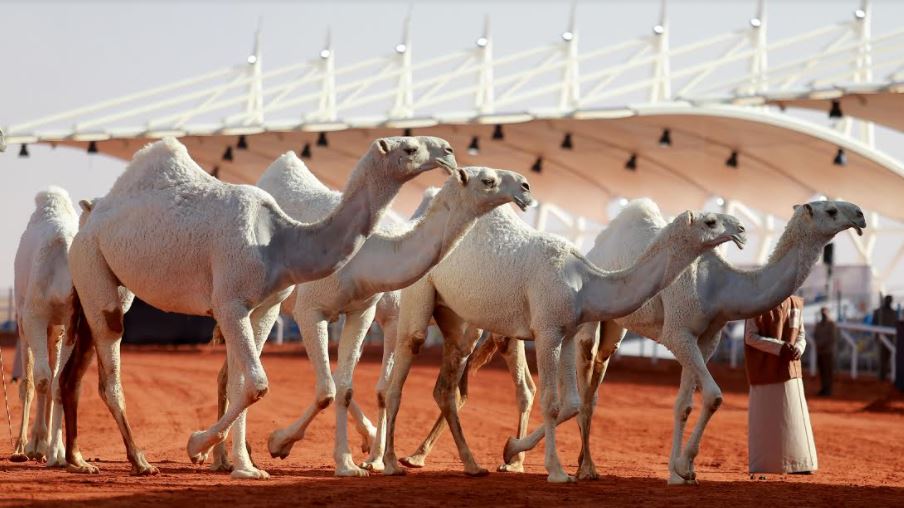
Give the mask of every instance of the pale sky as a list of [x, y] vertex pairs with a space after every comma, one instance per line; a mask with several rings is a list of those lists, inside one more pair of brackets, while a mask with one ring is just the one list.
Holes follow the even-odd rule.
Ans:
[[[151, 2], [111, 1], [92, 2], [0, 1], [0, 34], [4, 47], [0, 75], [0, 126], [6, 126], [193, 76], [244, 61], [252, 48], [253, 34], [260, 17], [263, 28], [262, 42], [265, 66], [269, 68], [311, 58], [321, 49], [328, 26], [332, 29], [333, 46], [340, 65], [388, 53], [399, 40], [403, 15], [413, 6], [412, 46], [415, 61], [471, 46], [482, 29], [484, 15], [490, 15], [496, 55], [503, 55], [556, 40], [566, 26], [570, 2], [526, 1], [297, 2], [188, 2], [166, 1]], [[70, 149], [30, 146], [31, 158], [18, 159], [18, 144], [0, 156], [0, 199], [4, 212], [0, 230], [0, 292], [13, 284], [13, 260], [18, 240], [32, 210], [34, 193], [52, 184], [68, 189], [74, 200], [103, 195], [125, 166], [125, 162]], [[600, 47], [649, 33], [658, 18], [659, 1], [579, 1], [578, 24], [582, 47]], [[673, 1], [668, 5], [673, 46], [743, 27], [754, 13], [756, 1]], [[850, 18], [859, 0], [809, 1], [773, 1], [768, 3], [769, 37], [778, 38]], [[904, 2], [873, 1], [875, 35], [898, 29], [904, 17]], [[878, 147], [899, 159], [904, 157], [901, 134], [881, 131]]]

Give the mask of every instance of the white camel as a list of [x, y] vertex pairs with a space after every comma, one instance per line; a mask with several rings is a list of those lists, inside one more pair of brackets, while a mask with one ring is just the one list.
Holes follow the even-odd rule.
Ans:
[[[72, 312], [72, 281], [69, 270], [68, 253], [72, 241], [78, 230], [78, 216], [66, 190], [52, 186], [35, 196], [36, 207], [21, 237], [14, 261], [15, 275], [15, 300], [17, 325], [24, 352], [24, 374], [20, 389], [22, 404], [22, 416], [19, 437], [10, 461], [22, 462], [32, 459], [42, 462], [47, 461], [49, 466], [66, 466], [61, 433], [62, 424], [59, 391], [59, 366], [65, 362], [71, 350], [71, 346], [62, 346], [62, 334]], [[32, 425], [30, 436], [26, 436], [32, 401], [37, 391], [35, 420]]]
[[[334, 454], [337, 476], [365, 476], [367, 472], [355, 465], [349, 448], [347, 430], [348, 407], [352, 399], [352, 376], [361, 353], [362, 341], [374, 318], [378, 302], [385, 291], [397, 290], [417, 280], [452, 250], [460, 239], [481, 215], [496, 207], [513, 201], [524, 210], [532, 201], [529, 184], [523, 176], [513, 172], [482, 167], [458, 168], [435, 196], [421, 218], [394, 230], [378, 231], [368, 238], [361, 250], [340, 270], [329, 277], [297, 286], [293, 314], [300, 325], [308, 357], [312, 362], [317, 378], [314, 401], [292, 425], [272, 432], [268, 443], [271, 456], [285, 458], [295, 442], [302, 439], [306, 428], [317, 414], [336, 399], [336, 436]], [[271, 193], [289, 214], [300, 220], [313, 220], [329, 213], [339, 199], [338, 194], [328, 191], [307, 169], [301, 161], [290, 152], [272, 165], [257, 185]], [[327, 324], [345, 313], [346, 319], [339, 345], [338, 365], [335, 374], [331, 376], [327, 345]], [[386, 343], [395, 342], [391, 330], [387, 330]], [[317, 210], [312, 204], [327, 204]], [[368, 435], [371, 429], [359, 428]]]
[[245, 409], [266, 394], [269, 382], [258, 358], [263, 343], [291, 286], [326, 276], [340, 268], [360, 248], [403, 183], [430, 169], [457, 167], [451, 146], [444, 140], [428, 137], [383, 138], [374, 142], [353, 171], [340, 205], [325, 220], [307, 225], [290, 218], [268, 193], [251, 186], [225, 184], [205, 172], [192, 160], [184, 146], [170, 137], [141, 149], [108, 194], [98, 201], [70, 248], [70, 266], [77, 295], [72, 329], [77, 342], [71, 360], [64, 369], [62, 386], [67, 436], [67, 460], [73, 471], [93, 473], [98, 469], [83, 460], [76, 444], [78, 391], [93, 341], [98, 355], [101, 393], [119, 427], [135, 474], [156, 474], [134, 442], [126, 416], [120, 378], [119, 348], [124, 316], [135, 294], [161, 310], [215, 317], [226, 340], [229, 371], [229, 409], [209, 430], [193, 433], [186, 449], [193, 462], [203, 462], [212, 446], [224, 439], [234, 423], [233, 454], [236, 465], [231, 476], [238, 478], [267, 478], [267, 473], [253, 466], [245, 448]]
[[[818, 201], [794, 207], [794, 212], [766, 265], [756, 270], [740, 270], [728, 263], [716, 252], [705, 253], [674, 283], [634, 313], [614, 320], [585, 324], [578, 332], [577, 341], [588, 354], [583, 355], [579, 375], [584, 384], [583, 405], [579, 418], [582, 436], [581, 471], [587, 477], [597, 477], [589, 446], [589, 428], [598, 390], [609, 361], [627, 329], [656, 340], [670, 350], [682, 366], [680, 389], [675, 403], [673, 439], [669, 462], [669, 484], [696, 484], [694, 463], [706, 425], [722, 401], [721, 391], [705, 365], [719, 344], [721, 330], [728, 321], [748, 319], [773, 308], [800, 288], [826, 245], [839, 232], [854, 227], [860, 235], [866, 226], [864, 215], [857, 205], [841, 201]], [[618, 269], [627, 265], [639, 255], [663, 225], [645, 217], [635, 217], [601, 233], [587, 257], [605, 269]], [[682, 448], [685, 426], [693, 406], [693, 396], [696, 386], [700, 386], [702, 394], [702, 409], [692, 433]], [[598, 339], [599, 345], [595, 356], [591, 353]]]
[[[590, 423], [601, 383], [611, 357], [617, 349], [627, 329], [656, 340], [667, 347], [682, 365], [681, 386], [676, 400], [672, 450], [669, 463], [669, 484], [693, 484], [697, 482], [693, 465], [706, 424], [721, 402], [721, 393], [705, 365], [718, 345], [722, 328], [728, 321], [747, 319], [774, 307], [797, 290], [806, 278], [823, 248], [837, 233], [852, 227], [860, 233], [866, 225], [862, 212], [853, 204], [836, 201], [820, 201], [797, 207], [766, 266], [755, 270], [740, 270], [727, 263], [716, 251], [705, 253], [671, 285], [630, 315], [600, 323], [584, 323], [576, 334], [582, 402], [578, 418], [582, 439], [578, 478], [595, 480], [598, 476], [589, 448]], [[603, 269], [617, 269], [627, 266], [640, 255], [666, 224], [649, 202], [646, 213], [620, 215], [598, 237], [587, 257]], [[693, 393], [697, 384], [702, 387], [703, 411], [686, 445], [682, 448], [684, 429], [693, 404]], [[536, 445], [544, 437], [538, 433], [525, 440], [509, 440], [506, 453], [522, 452]]]
[[700, 253], [741, 235], [735, 218], [719, 214], [685, 212], [674, 220], [631, 268], [617, 272], [603, 272], [591, 264], [566, 241], [531, 229], [508, 208], [499, 208], [480, 219], [456, 250], [416, 283], [402, 291], [396, 358], [387, 395], [387, 439], [383, 474], [404, 474], [394, 450], [394, 429], [403, 385], [414, 355], [426, 338], [425, 328], [433, 316], [444, 335], [444, 361], [434, 393], [451, 430], [467, 475], [487, 474], [475, 462], [465, 441], [458, 418], [456, 399], [465, 364], [477, 338], [477, 328], [520, 339], [536, 341], [547, 451], [545, 463], [551, 482], [574, 481], [561, 467], [555, 445], [555, 425], [575, 415], [579, 406], [572, 340], [578, 324], [630, 314], [649, 298], [673, 281]]

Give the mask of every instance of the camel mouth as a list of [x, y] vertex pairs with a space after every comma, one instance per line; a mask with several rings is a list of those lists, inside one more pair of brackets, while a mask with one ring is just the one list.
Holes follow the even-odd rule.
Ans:
[[513, 197], [513, 201], [524, 213], [529, 208], [535, 205], [536, 201], [530, 197], [523, 198], [517, 196]]
[[444, 157], [441, 158], [436, 158], [435, 161], [436, 166], [428, 168], [428, 170], [438, 166], [442, 168], [447, 171], [450, 176], [457, 168], [457, 163], [453, 157], [448, 157], [451, 161]]
[[855, 230], [857, 232], [858, 236], [863, 236], [863, 227], [855, 223], [851, 225]]
[[746, 245], [746, 238], [743, 236], [739, 234], [733, 234], [735, 235], [731, 235], [731, 241], [741, 250], [743, 250], [745, 245]]

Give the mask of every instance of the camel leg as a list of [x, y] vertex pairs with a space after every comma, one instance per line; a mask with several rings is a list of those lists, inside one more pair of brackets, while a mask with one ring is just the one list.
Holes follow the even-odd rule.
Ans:
[[702, 402], [701, 413], [690, 436], [672, 470], [686, 480], [696, 481], [696, 474], [694, 470], [694, 460], [699, 452], [700, 442], [708, 422], [721, 405], [723, 399], [720, 388], [712, 377], [706, 366], [706, 362], [711, 355], [718, 343], [718, 336], [714, 337], [702, 338], [699, 346], [695, 343], [689, 354], [691, 370], [701, 388], [702, 396]]
[[328, 339], [327, 322], [324, 316], [318, 311], [300, 312], [296, 311], [295, 317], [301, 328], [307, 356], [314, 368], [316, 379], [315, 401], [305, 409], [301, 416], [286, 427], [273, 430], [268, 439], [268, 449], [272, 457], [287, 458], [294, 444], [303, 438], [307, 428], [316, 416], [332, 403], [335, 397], [335, 385], [330, 368], [328, 352]]
[[20, 325], [20, 341], [22, 342], [23, 364], [23, 376], [19, 388], [19, 394], [22, 407], [22, 412], [18, 439], [17, 439], [14, 451], [10, 458], [11, 462], [25, 462], [29, 460], [26, 450], [29, 446], [28, 435], [28, 427], [30, 415], [31, 405], [35, 395], [33, 370], [34, 360], [34, 356], [26, 338], [24, 334], [24, 329]]
[[443, 362], [434, 390], [434, 397], [447, 422], [464, 466], [465, 474], [469, 476], [485, 476], [489, 472], [477, 464], [466, 442], [458, 413], [460, 384], [464, 382], [468, 359], [472, 352], [479, 337], [479, 330], [472, 327], [465, 329], [466, 323], [449, 309], [440, 306], [435, 312], [434, 317], [444, 336]]
[[35, 396], [35, 417], [32, 423], [30, 436], [25, 451], [28, 458], [40, 462], [46, 462], [49, 445], [48, 429], [51, 409], [51, 388], [53, 377], [50, 354], [48, 347], [48, 342], [56, 339], [51, 337], [53, 327], [49, 325], [46, 319], [40, 318], [27, 318], [23, 320], [33, 357], [32, 362], [32, 367]]
[[[269, 388], [268, 381], [260, 361], [249, 311], [243, 302], [231, 302], [215, 308], [215, 317], [226, 340], [228, 368], [228, 406], [223, 417], [207, 430], [193, 433], [188, 442], [187, 451], [193, 463], [203, 463], [212, 446], [224, 440], [231, 427], [250, 405], [256, 402], [266, 394]], [[244, 432], [240, 433], [241, 445], [233, 447], [235, 465], [232, 474], [233, 478], [268, 478], [267, 474], [253, 466], [244, 444]], [[236, 432], [245, 431], [243, 425]]]
[[[574, 335], [568, 335], [562, 339], [556, 359], [556, 379], [548, 381], [557, 391], [555, 395], [556, 407], [555, 425], [557, 426], [578, 414], [581, 406], [577, 383], [577, 369], [574, 342]], [[524, 438], [509, 437], [503, 452], [503, 458], [506, 463], [512, 460], [516, 455], [530, 450], [537, 446], [548, 434], [545, 424]], [[547, 459], [549, 456], [549, 443], [547, 443]], [[540, 352], [538, 348], [537, 355], [539, 366]]]
[[65, 450], [62, 431], [62, 397], [60, 387], [60, 380], [62, 369], [70, 358], [73, 348], [73, 344], [66, 344], [62, 335], [63, 327], [56, 326], [51, 335], [55, 337], [54, 347], [55, 353], [51, 394], [52, 405], [51, 414], [50, 444], [47, 467], [66, 467]]
[[334, 459], [336, 463], [336, 476], [367, 476], [367, 471], [358, 467], [354, 462], [348, 442], [348, 407], [353, 395], [352, 383], [354, 370], [360, 358], [363, 339], [373, 320], [376, 309], [374, 305], [360, 312], [347, 313], [343, 331], [340, 339], [337, 366], [334, 381], [337, 388], [336, 417], [336, 431], [334, 447]]
[[386, 435], [386, 391], [395, 360], [396, 342], [398, 327], [398, 316], [394, 316], [380, 323], [383, 330], [383, 352], [380, 375], [376, 387], [378, 407], [378, 415], [376, 427], [376, 435], [372, 444], [369, 457], [361, 464], [362, 468], [372, 471], [382, 472], [384, 468], [383, 457], [385, 451]]
[[74, 319], [70, 324], [73, 329], [67, 331], [67, 335], [72, 334], [75, 338], [68, 361], [64, 363], [59, 380], [61, 402], [65, 423], [65, 458], [68, 470], [72, 472], [94, 474], [98, 473], [98, 468], [90, 464], [83, 459], [77, 442], [78, 428], [77, 418], [82, 379], [93, 358], [93, 337], [86, 317], [82, 315], [82, 319]]
[[128, 459], [132, 465], [132, 475], [151, 475], [159, 473], [157, 468], [149, 464], [145, 458], [143, 453], [135, 443], [130, 425], [127, 418], [125, 402], [121, 382], [121, 364], [120, 355], [121, 333], [113, 333], [111, 329], [108, 333], [97, 337], [95, 347], [98, 356], [99, 370], [99, 392], [118, 425], [126, 448]]
[[[599, 387], [603, 380], [610, 360], [620, 344], [625, 334], [626, 330], [612, 321], [602, 322], [598, 337], [596, 325], [585, 328], [579, 329], [576, 341], [582, 353], [579, 380], [584, 386], [582, 390], [582, 406], [578, 416], [578, 422], [581, 434], [582, 446], [579, 458], [579, 468], [578, 479], [585, 480], [595, 480], [599, 478], [591, 454], [589, 442], [592, 417], [597, 401]], [[593, 349], [587, 346], [594, 345]]]
[[[555, 433], [560, 414], [560, 403], [558, 396], [557, 384], [559, 377], [560, 360], [565, 350], [560, 332], [551, 330], [539, 333], [536, 337], [536, 347], [538, 370], [541, 387], [541, 404], [544, 418], [545, 450], [546, 450], [544, 463], [548, 473], [547, 481], [553, 483], [563, 483], [576, 481], [570, 476], [563, 469], [558, 457]], [[506, 463], [510, 460], [512, 455], [507, 454]]]
[[[515, 391], [519, 412], [517, 438], [522, 438], [526, 435], [534, 397], [536, 393], [536, 388], [527, 363], [524, 341], [511, 338], [505, 338], [506, 343], [502, 350], [502, 356], [506, 363], [515, 385]], [[526, 453], [522, 452], [517, 454], [510, 460], [496, 468], [500, 472], [523, 472], [523, 461]]]
[[[430, 431], [414, 453], [399, 460], [408, 468], [420, 468], [424, 467], [426, 460], [435, 444], [447, 427], [447, 423], [444, 415], [441, 411]], [[478, 354], [483, 354], [485, 362], [492, 358], [498, 349], [491, 334], [485, 331], [482, 335], [486, 337], [477, 350], [472, 353], [467, 364], [467, 368], [459, 383], [458, 390], [457, 410], [461, 410], [467, 399], [467, 383], [471, 373], [477, 369], [473, 363]]]
[[404, 475], [405, 471], [397, 458], [394, 441], [396, 420], [399, 409], [402, 390], [410, 370], [413, 357], [419, 350], [426, 340], [426, 331], [433, 313], [436, 299], [435, 289], [426, 277], [410, 286], [402, 295], [395, 351], [395, 361], [386, 393], [386, 449], [383, 457], [384, 467], [383, 475]]

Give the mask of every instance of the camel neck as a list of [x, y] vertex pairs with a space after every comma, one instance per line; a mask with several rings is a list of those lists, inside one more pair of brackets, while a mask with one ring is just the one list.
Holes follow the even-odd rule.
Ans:
[[361, 298], [372, 294], [404, 288], [421, 278], [450, 252], [477, 220], [478, 213], [459, 203], [450, 203], [447, 187], [434, 198], [423, 216], [415, 221], [412, 228], [400, 234], [377, 233], [368, 238], [361, 250], [342, 270], [341, 277], [355, 284]]
[[719, 285], [717, 300], [723, 308], [727, 319], [745, 319], [759, 315], [777, 305], [800, 288], [815, 263], [828, 239], [817, 238], [812, 235], [792, 232], [790, 228], [786, 228], [767, 264], [758, 269], [747, 271], [738, 270], [723, 262], [723, 269], [714, 271], [715, 276], [710, 283]]
[[275, 247], [278, 257], [287, 271], [289, 283], [296, 284], [325, 277], [342, 267], [361, 247], [374, 229], [401, 186], [395, 180], [381, 177], [378, 171], [369, 169], [366, 155], [353, 173], [337, 207], [322, 221], [310, 224], [288, 222], [276, 238]]
[[660, 291], [672, 283], [700, 254], [700, 250], [673, 240], [675, 237], [670, 226], [661, 231], [650, 245], [632, 266], [619, 271], [603, 272], [584, 259], [585, 267], [583, 278], [583, 286], [581, 290], [582, 312], [582, 321], [603, 321], [623, 316], [632, 313]]

